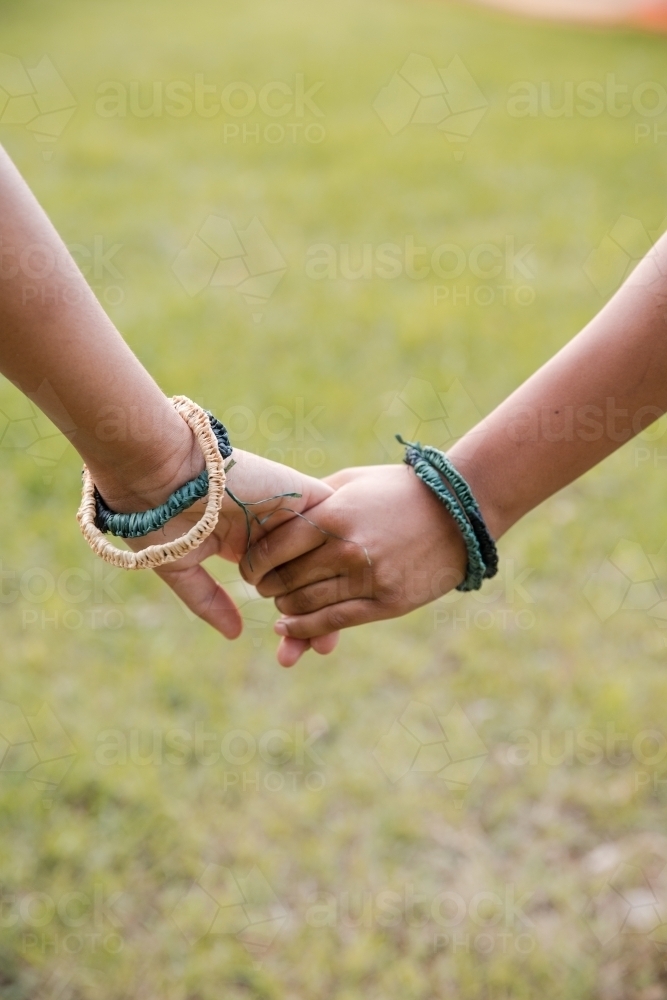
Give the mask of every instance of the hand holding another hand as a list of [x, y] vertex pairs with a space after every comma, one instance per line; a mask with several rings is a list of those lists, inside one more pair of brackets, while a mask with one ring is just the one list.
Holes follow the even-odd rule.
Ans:
[[[237, 638], [243, 628], [241, 616], [233, 601], [223, 588], [201, 564], [213, 555], [237, 563], [246, 554], [248, 543], [248, 525], [243, 509], [225, 494], [215, 530], [200, 546], [181, 558], [155, 570], [190, 610], [229, 639]], [[333, 489], [321, 481], [302, 474], [293, 469], [248, 452], [235, 449], [227, 477], [227, 485], [238, 499], [247, 503], [250, 518], [251, 538], [257, 543], [267, 533], [334, 494]], [[163, 457], [152, 472], [138, 480], [136, 474], [120, 478], [115, 470], [97, 468], [95, 480], [108, 505], [118, 511], [144, 510], [162, 503], [174, 488], [195, 477], [203, 468], [203, 459], [196, 443], [186, 434], [184, 454]], [[163, 529], [140, 538], [127, 540], [131, 548], [138, 551], [149, 545], [179, 537], [200, 519], [206, 501], [202, 500], [168, 522]], [[330, 652], [336, 644], [336, 637], [323, 636], [313, 641], [312, 646], [318, 653]], [[280, 494], [299, 494], [285, 498]]]
[[273, 597], [283, 615], [274, 630], [283, 637], [278, 652], [279, 663], [291, 667], [310, 646], [320, 645], [323, 637], [334, 637], [337, 630], [364, 623], [399, 616], [434, 600], [458, 585], [465, 575], [466, 549], [458, 527], [439, 501], [406, 465], [386, 465], [344, 469], [323, 481], [335, 491], [300, 516], [272, 529], [253, 545], [240, 564], [242, 574], [264, 597]]

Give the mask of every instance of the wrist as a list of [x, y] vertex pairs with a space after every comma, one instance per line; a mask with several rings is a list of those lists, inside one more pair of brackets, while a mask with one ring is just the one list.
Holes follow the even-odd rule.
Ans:
[[511, 485], [508, 476], [508, 455], [493, 445], [490, 435], [486, 437], [481, 427], [470, 432], [457, 442], [448, 452], [448, 458], [468, 483], [481, 511], [492, 538], [497, 541], [504, 534], [528, 511], [520, 507], [518, 484]]
[[97, 456], [87, 463], [95, 484], [109, 507], [118, 512], [136, 512], [153, 508], [164, 502], [175, 489], [194, 478], [205, 468], [205, 462], [200, 448], [190, 428], [173, 410], [178, 422], [171, 425], [168, 440], [166, 434], [160, 434], [156, 440], [147, 441], [137, 455], [137, 449], [134, 445], [126, 460], [107, 462]]

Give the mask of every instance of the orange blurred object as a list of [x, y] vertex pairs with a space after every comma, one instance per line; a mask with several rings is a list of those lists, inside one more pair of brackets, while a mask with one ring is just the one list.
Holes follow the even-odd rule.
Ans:
[[611, 26], [625, 26], [632, 25], [659, 31], [667, 31], [667, 0], [476, 0], [490, 6], [529, 16], [593, 24], [605, 24]]

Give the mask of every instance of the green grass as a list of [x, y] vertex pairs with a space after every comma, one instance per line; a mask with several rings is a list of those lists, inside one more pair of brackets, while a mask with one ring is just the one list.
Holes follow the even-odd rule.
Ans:
[[[33, 414], [5, 384], [0, 407], [12, 422], [2, 442], [1, 559], [3, 655], [1, 698], [32, 718], [46, 703], [64, 730], [38, 737], [37, 751], [71, 768], [28, 773], [28, 756], [0, 772], [0, 995], [12, 1000], [118, 998], [399, 1000], [539, 998], [657, 1000], [667, 991], [664, 956], [651, 936], [651, 911], [665, 896], [665, 634], [651, 615], [665, 567], [665, 438], [630, 446], [526, 519], [502, 542], [502, 584], [389, 622], [346, 633], [335, 655], [282, 672], [274, 662], [270, 604], [246, 602], [247, 630], [233, 645], [190, 619], [152, 576], [101, 577], [76, 528], [79, 461], [71, 449], [46, 464], [35, 460]], [[67, 2], [51, 5], [3, 2], [1, 49], [32, 67], [47, 53], [77, 100], [77, 111], [48, 158], [24, 126], [0, 125], [0, 136], [68, 244], [119, 249], [112, 260], [120, 275], [90, 276], [115, 322], [167, 392], [185, 392], [226, 416], [244, 445], [319, 475], [348, 464], [400, 460], [382, 448], [378, 421], [413, 378], [450, 394], [449, 432], [437, 421], [427, 430], [444, 441], [486, 412], [575, 333], [603, 303], [583, 266], [622, 214], [655, 231], [663, 219], [667, 140], [635, 142], [635, 127], [663, 117], [511, 117], [506, 107], [513, 82], [551, 82], [554, 101], [566, 81], [665, 82], [665, 39], [527, 24], [470, 7], [437, 2], [300, 2]], [[338, 248], [403, 244], [407, 236], [424, 247], [532, 244], [530, 278], [481, 280], [468, 269], [458, 279], [314, 280], [307, 276], [308, 249], [321, 242]], [[324, 83], [314, 98], [324, 117], [213, 116], [101, 117], [95, 110], [102, 83], [140, 81], [145, 103], [152, 81], [193, 81], [198, 73], [220, 90], [226, 83]], [[171, 264], [210, 213], [228, 218], [239, 231], [257, 215], [285, 259], [287, 272], [267, 303], [249, 306], [235, 289], [208, 288], [191, 298], [177, 281]], [[374, 99], [412, 51], [445, 68], [458, 53], [489, 103], [468, 143], [452, 145], [434, 125], [411, 125], [392, 137], [373, 110]], [[412, 771], [393, 783], [383, 738], [412, 701], [443, 717], [458, 703], [482, 743], [480, 772], [451, 788], [434, 773]], [[227, 923], [210, 928], [215, 904], [190, 888], [211, 863], [232, 871], [218, 897]], [[272, 123], [322, 123], [324, 141], [266, 142], [263, 129]], [[623, 539], [637, 547], [620, 549], [595, 586], [604, 621], [593, 611], [586, 583]], [[1, 709], [0, 732], [15, 742], [27, 739], [23, 716]], [[615, 610], [614, 596], [631, 578], [646, 585], [631, 592], [644, 610]], [[223, 141], [225, 123], [260, 127], [261, 141]], [[629, 927], [615, 934], [623, 903], [609, 879], [637, 905]], [[458, 301], [433, 301], [439, 284], [457, 285]], [[428, 406], [427, 387], [411, 382], [415, 407]], [[592, 731], [605, 735], [605, 753], [585, 749]], [[517, 284], [535, 292], [531, 305], [515, 304]], [[635, 741], [635, 750], [613, 745], [613, 731]], [[294, 419], [302, 409], [314, 415], [313, 429]], [[542, 750], [517, 763], [530, 739]], [[523, 899], [523, 916], [512, 916], [510, 898]], [[394, 430], [413, 433], [405, 413]], [[469, 757], [460, 736], [449, 748]], [[511, 285], [504, 305], [497, 284]]]

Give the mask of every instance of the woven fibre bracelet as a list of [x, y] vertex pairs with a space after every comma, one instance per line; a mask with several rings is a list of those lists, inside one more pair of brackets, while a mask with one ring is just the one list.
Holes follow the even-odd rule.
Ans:
[[182, 535], [172, 540], [164, 540], [137, 551], [116, 548], [95, 524], [96, 511], [95, 485], [89, 469], [84, 465], [82, 475], [82, 498], [77, 514], [77, 518], [81, 531], [93, 552], [109, 564], [128, 570], [153, 569], [179, 559], [200, 546], [215, 529], [224, 497], [226, 479], [224, 463], [219, 444], [206, 411], [185, 396], [173, 396], [170, 401], [181, 418], [188, 424], [202, 452], [209, 479], [205, 510], [199, 520]]
[[[207, 494], [209, 482], [208, 470], [205, 470], [196, 477], [175, 490], [167, 500], [159, 506], [143, 512], [133, 513], [118, 513], [111, 510], [106, 504], [99, 491], [95, 488], [96, 511], [95, 524], [100, 531], [124, 538], [136, 538], [143, 537], [162, 528], [171, 519], [189, 508]], [[205, 411], [218, 444], [221, 455], [225, 459], [231, 456], [232, 449], [226, 427], [209, 411]]]
[[422, 452], [427, 461], [438, 470], [454, 490], [468, 517], [475, 533], [486, 568], [484, 578], [489, 579], [496, 575], [498, 568], [498, 554], [496, 544], [487, 527], [478, 504], [468, 484], [461, 474], [457, 471], [445, 454], [438, 449], [428, 445], [423, 447]]
[[479, 590], [484, 579], [494, 577], [498, 568], [498, 556], [495, 543], [489, 532], [477, 503], [468, 484], [443, 453], [438, 449], [418, 443], [406, 442], [397, 434], [397, 439], [406, 446], [405, 462], [413, 468], [417, 476], [428, 486], [450, 513], [460, 530], [466, 545], [468, 559], [465, 580], [455, 588], [461, 591]]

